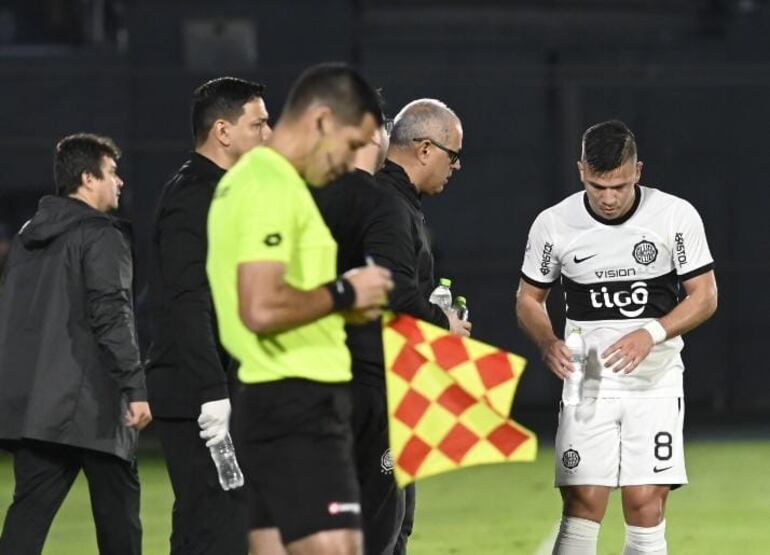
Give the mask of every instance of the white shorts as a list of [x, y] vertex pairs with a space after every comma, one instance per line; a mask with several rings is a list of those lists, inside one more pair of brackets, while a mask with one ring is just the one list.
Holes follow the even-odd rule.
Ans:
[[559, 423], [555, 444], [555, 486], [596, 485], [613, 487], [664, 484], [675, 486], [687, 484], [683, 444], [684, 402], [682, 398], [586, 398], [578, 406], [561, 406]]

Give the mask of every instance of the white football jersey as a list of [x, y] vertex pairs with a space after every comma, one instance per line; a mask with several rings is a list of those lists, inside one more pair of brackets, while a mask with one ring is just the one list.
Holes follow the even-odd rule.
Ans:
[[630, 374], [616, 374], [602, 365], [600, 353], [625, 334], [669, 313], [679, 302], [679, 283], [713, 269], [713, 263], [701, 218], [693, 206], [685, 200], [653, 188], [637, 186], [634, 205], [627, 215], [615, 220], [607, 220], [591, 211], [585, 192], [578, 192], [540, 213], [531, 227], [522, 268], [522, 280], [541, 288], [550, 288], [560, 279], [564, 289], [567, 316], [565, 336], [576, 326], [582, 329], [589, 354], [583, 391], [584, 397], [671, 397], [683, 395], [682, 380], [683, 365], [680, 353], [684, 345], [681, 337], [675, 337], [655, 346], [645, 360]]

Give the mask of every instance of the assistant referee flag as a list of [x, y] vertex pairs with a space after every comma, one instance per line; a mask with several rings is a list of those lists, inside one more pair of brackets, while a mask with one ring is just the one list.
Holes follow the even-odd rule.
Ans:
[[385, 354], [391, 455], [397, 483], [402, 486], [421, 478], [471, 465], [511, 461], [534, 461], [537, 450], [537, 439], [535, 434], [510, 419], [509, 415], [518, 381], [526, 364], [526, 359], [472, 339], [459, 337], [441, 328], [406, 315], [390, 315], [384, 319], [383, 339]]

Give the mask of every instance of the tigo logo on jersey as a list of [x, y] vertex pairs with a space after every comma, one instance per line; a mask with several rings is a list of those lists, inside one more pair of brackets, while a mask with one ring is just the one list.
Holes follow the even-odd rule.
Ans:
[[631, 284], [631, 291], [617, 291], [613, 293], [608, 292], [607, 287], [602, 286], [600, 291], [590, 290], [590, 295], [591, 303], [594, 308], [618, 308], [619, 312], [626, 317], [633, 318], [642, 314], [649, 299], [649, 293], [646, 282], [638, 281]]
[[541, 257], [540, 268], [541, 273], [546, 277], [550, 272], [550, 264], [552, 256], [551, 255], [553, 248], [553, 243], [545, 242], [542, 253]]

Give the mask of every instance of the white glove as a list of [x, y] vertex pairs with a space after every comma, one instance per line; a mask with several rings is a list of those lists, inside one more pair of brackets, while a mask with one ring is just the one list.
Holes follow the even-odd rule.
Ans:
[[231, 411], [231, 405], [228, 398], [208, 402], [201, 404], [201, 412], [197, 421], [201, 429], [200, 437], [206, 441], [206, 446], [210, 447], [223, 441], [229, 431], [229, 419]]

